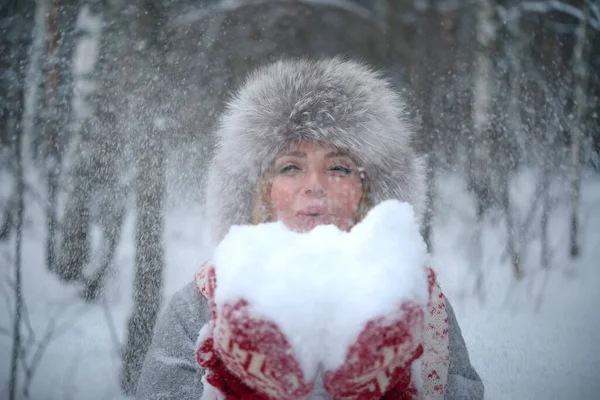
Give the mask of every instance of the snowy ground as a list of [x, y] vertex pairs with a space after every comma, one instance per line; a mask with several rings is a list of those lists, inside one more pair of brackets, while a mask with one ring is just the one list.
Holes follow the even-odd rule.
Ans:
[[[587, 180], [584, 187], [582, 201], [583, 246], [580, 260], [574, 263], [569, 261], [569, 224], [568, 203], [562, 202], [554, 212], [549, 227], [550, 246], [552, 254], [549, 271], [539, 268], [539, 239], [530, 241], [528, 255], [524, 260], [525, 278], [517, 283], [512, 280], [510, 266], [503, 259], [505, 226], [491, 220], [482, 235], [484, 247], [485, 289], [486, 297], [484, 303], [464, 293], [464, 288], [473, 285], [473, 273], [469, 273], [463, 252], [465, 247], [465, 226], [456, 212], [451, 212], [447, 221], [440, 225], [436, 235], [438, 266], [442, 286], [453, 303], [475, 366], [485, 382], [487, 399], [598, 399], [600, 391], [600, 342], [597, 337], [600, 330], [600, 226], [600, 180]], [[531, 174], [523, 174], [513, 188], [523, 209], [532, 202], [533, 186]], [[455, 209], [465, 208], [467, 202], [457, 183], [448, 180], [444, 199], [454, 199], [448, 206]], [[562, 193], [561, 185], [557, 184], [554, 193]]]
[[[469, 238], [472, 226], [471, 203], [459, 179], [444, 176], [440, 188], [440, 217], [436, 220], [435, 247], [435, 263], [443, 288], [455, 307], [474, 364], [485, 381], [487, 399], [595, 399], [600, 391], [600, 342], [595, 338], [600, 330], [600, 263], [600, 179], [586, 178], [582, 198], [583, 245], [581, 258], [576, 264], [568, 260], [568, 203], [560, 200], [550, 222], [552, 264], [546, 272], [539, 267], [539, 239], [530, 241], [524, 261], [525, 278], [516, 284], [512, 279], [509, 264], [503, 258], [505, 229], [501, 220], [492, 218], [486, 222], [481, 236], [483, 244], [484, 300], [480, 299], [474, 292], [475, 273], [469, 266]], [[133, 275], [133, 215], [128, 217], [116, 258], [117, 274], [112, 278], [104, 304], [86, 305], [78, 298], [78, 288], [63, 286], [44, 269], [44, 224], [40, 208], [33, 200], [28, 205], [23, 249], [24, 295], [33, 330], [39, 340], [53, 320], [69, 327], [51, 341], [35, 373], [30, 398], [38, 400], [79, 399], [100, 400], [122, 398], [118, 390], [119, 363], [116, 342], [123, 343], [126, 332], [126, 322], [132, 303], [131, 283]], [[165, 237], [166, 247], [165, 299], [191, 280], [195, 268], [209, 255], [207, 238], [201, 206], [171, 206], [167, 213]], [[11, 340], [1, 332], [11, 329], [9, 310], [13, 307], [7, 284], [14, 254], [14, 241], [0, 243], [0, 295], [0, 398], [7, 398]], [[532, 202], [534, 176], [525, 172], [512, 187], [522, 211]], [[3, 178], [0, 190], [0, 204], [5, 204], [8, 189]]]

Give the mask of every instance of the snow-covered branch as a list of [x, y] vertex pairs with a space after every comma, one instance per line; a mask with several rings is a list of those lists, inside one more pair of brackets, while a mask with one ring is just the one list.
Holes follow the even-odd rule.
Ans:
[[579, 8], [559, 0], [530, 0], [520, 2], [518, 5], [508, 8], [498, 5], [497, 8], [503, 22], [508, 23], [522, 17], [523, 13], [539, 13], [544, 14], [554, 12], [559, 12], [574, 18], [580, 21], [587, 20], [589, 27], [600, 32], [600, 10], [598, 6], [594, 4], [589, 0], [585, 0], [592, 14], [588, 16]]
[[355, 3], [351, 2], [347, 0], [301, 0], [301, 2], [308, 4], [324, 5], [349, 11], [362, 17], [366, 19], [372, 19], [373, 15], [372, 11]]
[[[213, 5], [200, 7], [186, 11], [186, 13], [172, 20], [168, 25], [172, 27], [190, 24], [200, 20], [209, 15], [229, 11], [233, 11], [244, 7], [266, 3], [281, 2], [285, 2], [292, 3], [288, 0], [257, 0], [253, 1], [227, 0], [223, 0]], [[348, 0], [299, 0], [298, 2], [310, 5], [319, 5], [328, 6], [345, 10], [355, 14], [365, 19], [373, 19], [373, 11]]]
[[585, 1], [588, 7], [594, 16], [595, 19], [599, 21], [600, 21], [600, 5], [599, 7], [598, 3], [595, 3], [590, 0], [587, 0]]
[[545, 0], [541, 1], [537, 0], [535, 1], [524, 1], [520, 3], [520, 7], [525, 11], [541, 13], [546, 13], [550, 12], [557, 11], [567, 14], [579, 19], [583, 19], [583, 15], [580, 10], [580, 9], [571, 5], [558, 0]]
[[[66, 318], [62, 317], [68, 314], [67, 310], [72, 307], [68, 304], [65, 308], [57, 309], [51, 318], [40, 340], [36, 341], [33, 337], [31, 348], [26, 348], [24, 342], [21, 347], [20, 352], [20, 360], [25, 376], [23, 384], [23, 396], [30, 399], [29, 394], [34, 376], [41, 363], [44, 354], [51, 343], [58, 337], [72, 328], [76, 320], [86, 309], [80, 308]], [[59, 322], [62, 318], [63, 322]]]

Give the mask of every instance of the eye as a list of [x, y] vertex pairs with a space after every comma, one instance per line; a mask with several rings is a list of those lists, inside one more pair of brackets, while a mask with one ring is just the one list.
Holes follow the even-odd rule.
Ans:
[[353, 173], [353, 170], [350, 168], [343, 165], [335, 165], [331, 167], [331, 169], [332, 171], [340, 173], [345, 175], [349, 175]]
[[282, 174], [288, 174], [299, 170], [299, 169], [296, 165], [290, 164], [291, 165], [287, 165], [279, 169], [279, 173]]

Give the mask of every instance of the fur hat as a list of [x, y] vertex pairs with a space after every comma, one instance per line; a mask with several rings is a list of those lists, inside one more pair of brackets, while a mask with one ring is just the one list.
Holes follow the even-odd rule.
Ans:
[[365, 171], [369, 183], [371, 200], [374, 205], [390, 198], [408, 202], [415, 207], [417, 215], [421, 215], [425, 205], [425, 174], [422, 161], [411, 146], [412, 131], [403, 99], [379, 73], [361, 63], [333, 58], [316, 61], [300, 60], [284, 60], [262, 67], [250, 74], [246, 81], [229, 102], [219, 122], [215, 155], [210, 167], [206, 192], [207, 211], [214, 240], [217, 244], [227, 233], [231, 226], [250, 223], [253, 201], [260, 177], [270, 166], [280, 152], [292, 143], [311, 141], [330, 145], [348, 153]]

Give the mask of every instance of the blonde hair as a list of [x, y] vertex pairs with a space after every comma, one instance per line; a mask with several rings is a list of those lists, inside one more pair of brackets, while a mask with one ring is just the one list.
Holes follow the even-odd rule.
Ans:
[[[271, 222], [270, 197], [272, 182], [274, 175], [274, 161], [267, 170], [262, 173], [257, 184], [252, 206], [250, 222], [253, 225], [267, 222]], [[360, 176], [362, 184], [362, 194], [356, 211], [355, 224], [363, 220], [373, 206], [368, 178], [362, 170]]]

